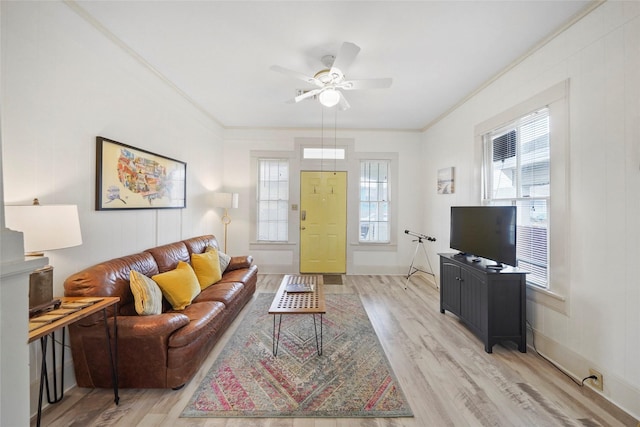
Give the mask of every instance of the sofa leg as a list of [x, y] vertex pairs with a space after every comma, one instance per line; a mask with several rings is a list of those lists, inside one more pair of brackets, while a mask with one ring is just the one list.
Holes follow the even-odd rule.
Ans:
[[173, 387], [172, 390], [176, 391], [182, 389], [185, 385], [187, 383], [180, 385], [176, 387]]

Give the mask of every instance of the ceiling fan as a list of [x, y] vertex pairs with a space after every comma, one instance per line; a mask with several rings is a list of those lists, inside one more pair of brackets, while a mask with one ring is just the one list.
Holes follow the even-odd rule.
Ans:
[[296, 103], [316, 96], [321, 104], [327, 107], [338, 105], [341, 110], [347, 110], [350, 106], [341, 90], [359, 90], [366, 89], [387, 88], [391, 86], [392, 78], [385, 78], [350, 80], [346, 80], [345, 73], [361, 49], [353, 43], [344, 42], [337, 55], [326, 55], [321, 58], [323, 64], [326, 68], [319, 71], [312, 77], [274, 64], [270, 69], [302, 80], [317, 87], [307, 91], [303, 91], [297, 96], [288, 102]]

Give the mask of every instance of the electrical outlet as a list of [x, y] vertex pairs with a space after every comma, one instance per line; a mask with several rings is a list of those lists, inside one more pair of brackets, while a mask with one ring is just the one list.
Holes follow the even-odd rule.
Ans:
[[600, 391], [603, 391], [603, 374], [598, 371], [594, 369], [590, 368], [589, 371], [589, 375], [597, 376], [596, 377], [596, 379], [590, 379], [591, 385], [596, 389]]

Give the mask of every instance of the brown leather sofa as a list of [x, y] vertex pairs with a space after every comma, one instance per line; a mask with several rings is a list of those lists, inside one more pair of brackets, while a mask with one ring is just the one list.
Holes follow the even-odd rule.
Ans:
[[[128, 388], [179, 388], [193, 377], [217, 341], [255, 292], [258, 269], [251, 256], [233, 257], [219, 282], [203, 290], [185, 310], [175, 311], [163, 297], [163, 314], [143, 316], [137, 314], [129, 282], [130, 271], [135, 270], [149, 277], [174, 269], [180, 261], [189, 262], [191, 253], [203, 253], [209, 244], [217, 248], [218, 244], [214, 236], [206, 235], [149, 249], [139, 253], [110, 260], [90, 267], [67, 278], [64, 284], [65, 296], [82, 297], [117, 296], [121, 299], [117, 306], [118, 368], [119, 387]], [[69, 327], [70, 341], [77, 385], [81, 387], [108, 388], [112, 386], [110, 366], [105, 343], [105, 329], [102, 314], [97, 314], [78, 321]], [[108, 323], [112, 331], [114, 309], [110, 309]]]

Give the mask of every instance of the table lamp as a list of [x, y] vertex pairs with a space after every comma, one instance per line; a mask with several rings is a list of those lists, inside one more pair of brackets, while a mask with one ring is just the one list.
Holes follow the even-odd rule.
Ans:
[[[82, 244], [82, 240], [77, 205], [40, 205], [38, 199], [34, 199], [33, 204], [26, 206], [5, 206], [6, 226], [10, 229], [23, 232], [24, 240], [24, 248], [27, 256], [43, 256], [43, 251], [53, 250], [77, 246]], [[53, 266], [47, 266], [33, 272], [30, 277], [29, 299], [30, 317], [52, 306], [58, 305], [60, 301], [53, 298]]]
[[224, 226], [224, 252], [227, 253], [227, 228], [231, 221], [231, 219], [228, 213], [228, 209], [233, 208], [238, 208], [238, 203], [239, 193], [234, 193], [218, 192], [213, 194], [213, 207], [224, 208], [224, 214], [221, 219]]

